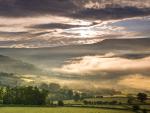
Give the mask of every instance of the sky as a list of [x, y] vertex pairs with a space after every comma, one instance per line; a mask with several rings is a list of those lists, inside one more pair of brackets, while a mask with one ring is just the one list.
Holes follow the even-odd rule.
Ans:
[[[111, 37], [114, 38], [123, 38], [148, 37], [149, 35], [150, 24], [150, 20], [148, 16], [150, 13], [150, 0], [144, 0], [144, 2], [139, 0], [105, 0], [54, 0], [56, 1], [50, 0], [0, 0], [0, 47], [7, 48], [33, 48], [50, 47], [67, 45], [88, 44], [95, 43]], [[132, 19], [124, 20], [130, 18], [133, 17]]]
[[[73, 88], [97, 89], [102, 88], [110, 89], [143, 90], [150, 91], [149, 83], [150, 85], [150, 36], [150, 0], [0, 0], [0, 55], [8, 56], [9, 60], [13, 63], [3, 62], [0, 66], [0, 71], [9, 71], [19, 75], [20, 79], [29, 83], [34, 81], [47, 83], [54, 82], [69, 86]], [[22, 65], [28, 67], [34, 66], [33, 70], [38, 69], [42, 70], [41, 75], [30, 72], [24, 73], [17, 72]], [[0, 60], [5, 57], [0, 56]], [[8, 67], [3, 70], [4, 66]], [[31, 48], [29, 49], [22, 49], [24, 48]], [[88, 86], [84, 84], [91, 84]]]

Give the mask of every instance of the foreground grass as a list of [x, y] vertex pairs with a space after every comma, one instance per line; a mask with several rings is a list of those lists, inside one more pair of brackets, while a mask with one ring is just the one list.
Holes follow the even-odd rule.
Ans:
[[133, 113], [132, 111], [120, 110], [111, 110], [103, 109], [87, 108], [80, 108], [64, 107], [57, 107], [53, 108], [43, 107], [0, 107], [0, 113]]

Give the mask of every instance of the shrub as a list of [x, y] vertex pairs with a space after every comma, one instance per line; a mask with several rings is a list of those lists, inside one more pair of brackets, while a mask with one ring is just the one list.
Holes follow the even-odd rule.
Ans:
[[148, 113], [146, 109], [144, 109], [143, 108], [142, 113]]
[[3, 104], [3, 100], [0, 100], [0, 104]]
[[140, 106], [138, 105], [134, 105], [133, 106], [132, 105], [133, 111], [137, 111], [140, 110]]

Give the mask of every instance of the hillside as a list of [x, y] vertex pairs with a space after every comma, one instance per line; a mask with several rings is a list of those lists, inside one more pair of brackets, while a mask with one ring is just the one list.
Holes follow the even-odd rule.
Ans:
[[0, 56], [0, 72], [17, 73], [15, 74], [28, 74], [37, 73], [41, 71], [34, 66], [34, 65], [24, 62], [20, 60], [17, 60], [7, 56], [1, 55]]

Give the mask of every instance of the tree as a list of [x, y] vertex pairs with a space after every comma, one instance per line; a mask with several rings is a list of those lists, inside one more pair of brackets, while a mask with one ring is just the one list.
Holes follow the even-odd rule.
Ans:
[[60, 85], [55, 83], [51, 83], [50, 85], [49, 83], [49, 91], [54, 93], [59, 91], [61, 87], [60, 86]]
[[2, 87], [0, 87], [0, 100], [2, 100], [4, 95], [4, 88]]
[[137, 99], [141, 102], [145, 102], [147, 99], [147, 94], [143, 93], [138, 93], [137, 95]]
[[132, 107], [133, 111], [137, 111], [140, 110], [140, 106], [138, 105], [133, 105]]
[[143, 109], [142, 111], [143, 113], [147, 113], [149, 112], [145, 109]]
[[12, 100], [13, 98], [11, 88], [7, 87], [6, 87], [4, 96], [3, 97], [3, 103], [6, 104], [12, 104], [13, 103]]
[[5, 93], [3, 97], [3, 100], [4, 104], [17, 104], [32, 105], [41, 105], [45, 104], [46, 96], [47, 98], [48, 93], [47, 91], [43, 89], [44, 90], [40, 90], [40, 89], [36, 87], [29, 86], [27, 87], [19, 87], [11, 88], [7, 87], [5, 91]]
[[89, 102], [87, 100], [84, 100], [83, 102], [86, 106]]
[[128, 98], [127, 102], [129, 103], [127, 104], [133, 104], [134, 98], [132, 95], [128, 95], [128, 97], [126, 98]]
[[58, 106], [64, 106], [64, 102], [61, 100], [58, 101]]
[[74, 97], [73, 97], [75, 101], [79, 101], [80, 99], [80, 94], [76, 92], [74, 95]]
[[67, 93], [68, 98], [71, 99], [72, 99], [73, 95], [73, 91], [72, 90], [68, 90]]
[[40, 86], [41, 90], [42, 89], [48, 90], [49, 88], [48, 84], [44, 83], [43, 82]]

